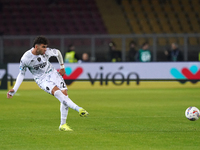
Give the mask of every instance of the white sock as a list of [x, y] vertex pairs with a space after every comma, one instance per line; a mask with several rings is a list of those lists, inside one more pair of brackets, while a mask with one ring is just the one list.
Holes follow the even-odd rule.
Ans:
[[58, 91], [55, 91], [54, 95], [63, 105], [67, 107], [67, 106], [79, 112], [79, 109], [82, 107], [80, 107], [73, 102], [68, 96], [69, 95], [65, 96], [60, 90], [56, 90]]
[[61, 102], [60, 106], [61, 120], [60, 126], [61, 125], [62, 125], [66, 123], [68, 112], [68, 107], [64, 106]]

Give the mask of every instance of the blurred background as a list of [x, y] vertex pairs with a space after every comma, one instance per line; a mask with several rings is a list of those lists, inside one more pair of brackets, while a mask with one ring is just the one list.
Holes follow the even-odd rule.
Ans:
[[[200, 0], [33, 0], [0, 0], [0, 63], [19, 62], [24, 52], [31, 48], [34, 38], [39, 35], [44, 35], [49, 39], [50, 43], [49, 47], [61, 50], [64, 58], [72, 45], [77, 57], [76, 62], [80, 61], [95, 62], [130, 62], [140, 61], [139, 56], [146, 42], [147, 46], [146, 48], [150, 53], [150, 61], [162, 62], [167, 61], [200, 61], [199, 53], [200, 51], [199, 45], [200, 41]], [[85, 59], [85, 53], [88, 55]], [[57, 61], [53, 59], [51, 61]]]

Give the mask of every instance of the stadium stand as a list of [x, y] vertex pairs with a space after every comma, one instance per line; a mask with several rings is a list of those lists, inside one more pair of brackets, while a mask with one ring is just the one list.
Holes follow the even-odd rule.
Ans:
[[[96, 3], [101, 14], [106, 27], [109, 34], [130, 34], [131, 32], [127, 22], [124, 16], [123, 11], [121, 8], [121, 6], [117, 4], [115, 0], [96, 0]], [[117, 49], [121, 49], [121, 44], [122, 46], [121, 39], [112, 39], [113, 42], [117, 43]], [[128, 42], [127, 43], [128, 45]]]
[[69, 1], [60, 0], [56, 1], [40, 0], [29, 1], [23, 0], [15, 1], [17, 0], [2, 0], [1, 3], [2, 7], [2, 11], [0, 15], [1, 22], [0, 23], [0, 32], [5, 35], [29, 35], [46, 34], [44, 35], [53, 34], [106, 34], [107, 30], [102, 19], [94, 0], [80, 0], [82, 1], [74, 0], [67, 0]]
[[[103, 21], [100, 13], [96, 4], [95, 0], [36, 0], [32, 1], [26, 0], [1, 0], [0, 6], [0, 34], [3, 35], [81, 35], [104, 34], [108, 33]], [[4, 40], [4, 62], [19, 62], [20, 57], [24, 53], [23, 50], [27, 50], [31, 46], [29, 41], [24, 43], [23, 40]], [[69, 44], [73, 43], [75, 44], [80, 55], [84, 52], [90, 53], [91, 40], [87, 39], [71, 39], [73, 40], [66, 39], [64, 43], [66, 48]], [[50, 39], [50, 45], [59, 49], [60, 47], [60, 43], [59, 39]]]
[[[88, 34], [92, 35], [97, 34], [155, 34], [164, 33], [168, 34], [173, 33], [200, 33], [200, 18], [199, 20], [200, 13], [199, 8], [200, 4], [200, 0], [120, 0], [110, 0], [36, 0], [32, 1], [24, 0], [0, 0], [0, 35], [73, 35], [83, 35]], [[4, 40], [5, 50], [5, 59], [12, 62], [11, 57], [15, 58], [16, 54], [18, 57], [24, 52], [17, 53], [16, 46], [18, 46], [25, 50], [31, 46], [29, 42], [25, 42], [22, 40]], [[122, 42], [121, 38], [110, 39], [108, 38], [102, 39], [100, 38], [95, 40], [96, 48], [96, 55], [101, 56], [100, 61], [106, 61], [105, 56], [108, 48], [108, 44], [112, 39], [117, 45], [117, 49], [121, 50]], [[164, 53], [160, 50], [164, 47], [169, 46], [172, 42], [176, 42], [184, 48], [184, 37], [173, 37], [173, 38], [167, 36], [157, 38], [157, 53]], [[85, 51], [90, 54], [91, 43], [91, 39], [80, 39], [65, 39], [64, 42], [66, 48], [70, 43], [74, 43], [80, 52]], [[153, 39], [148, 37], [149, 38], [134, 38], [136, 39], [128, 38], [126, 40], [126, 49], [128, 52], [128, 46], [130, 41], [134, 40], [139, 47], [143, 42], [148, 41], [152, 47], [153, 43]], [[200, 42], [200, 37], [188, 37], [188, 45], [196, 46], [194, 52], [189, 53], [195, 55]], [[60, 39], [50, 39], [50, 44], [58, 48], [60, 45]], [[13, 57], [8, 53], [13, 50]], [[157, 55], [161, 61], [163, 59], [157, 54]]]
[[97, 5], [104, 21], [107, 28], [109, 34], [129, 34], [130, 32], [130, 30], [126, 22], [126, 19], [124, 18], [123, 11], [122, 11], [120, 6], [114, 1], [116, 0], [96, 0]]
[[[200, 33], [200, 19], [199, 21], [200, 11], [199, 12], [200, 1], [198, 0], [151, 0], [153, 1], [145, 0], [123, 0], [122, 3], [125, 13], [127, 17], [127, 22], [130, 22], [133, 34], [134, 33], [147, 33], [145, 34], [152, 33]], [[172, 41], [176, 41], [180, 44], [183, 43], [183, 39], [176, 39], [170, 38], [165, 40], [163, 39], [158, 39], [158, 43], [162, 45], [166, 45], [166, 44], [171, 42]], [[190, 39], [189, 40], [189, 44], [193, 45], [197, 45], [199, 40], [200, 39], [192, 40], [194, 38]]]

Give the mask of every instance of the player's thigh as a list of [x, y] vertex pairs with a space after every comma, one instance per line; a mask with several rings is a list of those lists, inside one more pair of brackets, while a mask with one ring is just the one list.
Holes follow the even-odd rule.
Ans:
[[57, 90], [61, 90], [63, 93], [63, 94], [67, 95], [67, 87], [64, 80], [61, 75], [57, 72], [53, 72], [55, 73], [52, 73], [50, 77], [46, 77], [40, 84], [38, 84], [40, 88], [47, 92], [47, 93], [52, 94]]
[[61, 91], [66, 90], [67, 90], [67, 87], [65, 82], [61, 75], [57, 72], [55, 72], [51, 75], [50, 80], [51, 82], [55, 83], [55, 84]]
[[39, 84], [38, 84], [41, 89], [50, 94], [52, 94], [52, 91], [56, 85], [56, 84], [50, 81], [46, 80], [44, 80], [44, 81]]

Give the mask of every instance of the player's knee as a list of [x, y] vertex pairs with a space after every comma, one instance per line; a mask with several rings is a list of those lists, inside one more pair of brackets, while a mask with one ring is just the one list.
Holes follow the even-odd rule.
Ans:
[[[52, 92], [52, 95], [54, 95], [57, 90], [60, 90], [56, 85], [52, 90], [51, 94]], [[61, 91], [65, 96], [69, 95], [67, 93], [67, 90], [62, 90]]]
[[65, 96], [69, 95], [67, 93], [67, 90], [62, 90], [62, 92]]
[[57, 90], [60, 90], [56, 85], [52, 90], [51, 92], [53, 96], [54, 94]]

